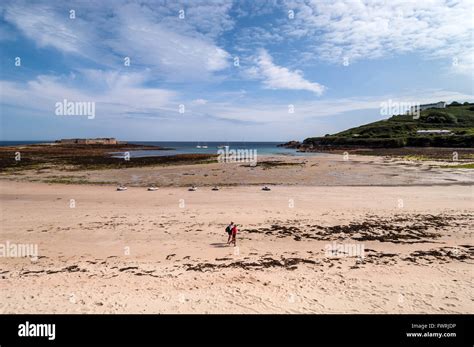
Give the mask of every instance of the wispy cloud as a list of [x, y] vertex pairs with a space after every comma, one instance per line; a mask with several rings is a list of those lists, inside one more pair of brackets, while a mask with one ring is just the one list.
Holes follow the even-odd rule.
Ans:
[[[114, 51], [124, 56], [128, 56], [139, 64], [156, 67], [167, 80], [192, 81], [199, 79], [209, 79], [211, 74], [222, 70], [231, 65], [230, 55], [224, 50], [216, 45], [208, 38], [195, 32], [193, 35], [180, 33], [179, 30], [169, 30], [170, 25], [165, 25], [155, 18], [153, 12], [136, 4], [129, 4], [116, 11], [121, 24], [118, 28], [118, 38], [110, 44]], [[178, 10], [175, 16], [167, 22], [173, 21], [174, 26], [178, 26], [178, 21], [186, 22], [178, 18]]]
[[[95, 102], [97, 106], [97, 117], [117, 118], [124, 114], [146, 112], [169, 112], [174, 114], [178, 113], [177, 93], [169, 90], [156, 88], [147, 88], [142, 85], [147, 79], [146, 74], [120, 74], [113, 72], [106, 72], [99, 70], [86, 70], [79, 81], [75, 81], [78, 77], [74, 74], [58, 76], [50, 75], [42, 75], [26, 82], [16, 82], [0, 81], [2, 102], [18, 107], [27, 107], [33, 110], [41, 118], [54, 116], [55, 104], [66, 99], [70, 101], [87, 102]], [[103, 81], [104, 85], [100, 90], [89, 88], [84, 88], [84, 85], [92, 85], [97, 81]]]
[[[101, 3], [102, 7], [96, 9], [94, 4], [88, 3], [63, 4], [56, 6], [40, 3], [8, 3], [4, 9], [4, 19], [16, 27], [39, 47], [52, 47], [65, 54], [81, 56], [91, 60], [100, 66], [111, 68], [123, 68], [125, 56], [129, 58], [131, 69], [147, 67], [154, 68], [148, 72], [166, 80], [183, 81], [208, 80], [213, 74], [230, 66], [230, 54], [215, 44], [214, 40], [222, 31], [232, 27], [232, 22], [226, 13], [230, 8], [229, 1], [211, 2], [201, 2], [193, 4], [165, 3], [150, 4], [135, 2], [112, 2]], [[76, 18], [70, 19], [69, 8], [74, 9]], [[212, 20], [219, 16], [223, 19]], [[185, 18], [180, 18], [181, 13]]]
[[257, 79], [261, 79], [265, 88], [270, 89], [299, 90], [311, 91], [317, 95], [321, 95], [326, 90], [324, 86], [316, 82], [311, 82], [305, 79], [302, 72], [298, 70], [292, 71], [285, 67], [279, 66], [274, 63], [272, 58], [266, 49], [260, 49], [258, 55], [255, 59], [256, 65], [247, 71], [248, 75]]
[[456, 1], [442, 0], [416, 1], [396, 0], [383, 2], [343, 0], [335, 2], [325, 1], [285, 1], [287, 8], [295, 11], [295, 17], [284, 25], [284, 32], [295, 39], [306, 39], [316, 58], [342, 65], [345, 57], [351, 62], [367, 59], [373, 59], [410, 53], [418, 54], [428, 59], [444, 59], [453, 71], [467, 72], [474, 67], [473, 60], [474, 43], [472, 38], [474, 33], [473, 8], [473, 1], [465, 0]]
[[75, 54], [84, 57], [92, 57], [100, 59], [93, 44], [99, 40], [97, 33], [84, 19], [79, 17], [73, 20], [69, 18], [69, 10], [63, 6], [59, 9], [52, 5], [37, 3], [27, 3], [20, 1], [16, 2], [6, 3], [3, 8], [4, 18], [7, 22], [14, 26], [26, 37], [34, 42], [40, 48], [50, 47], [54, 48], [63, 53], [70, 54]]

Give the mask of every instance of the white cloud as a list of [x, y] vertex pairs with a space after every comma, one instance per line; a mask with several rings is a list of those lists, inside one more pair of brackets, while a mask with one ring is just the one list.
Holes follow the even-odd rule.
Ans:
[[[217, 2], [203, 2], [186, 4], [172, 3], [144, 3], [124, 1], [103, 2], [99, 8], [93, 3], [86, 2], [70, 4], [50, 5], [42, 3], [8, 3], [3, 6], [5, 20], [16, 27], [39, 47], [52, 47], [63, 53], [80, 56], [91, 60], [103, 67], [112, 68], [123, 68], [123, 59], [128, 56], [131, 60], [131, 69], [136, 68], [150, 67], [149, 73], [157, 77], [171, 81], [183, 81], [210, 80], [214, 73], [224, 70], [231, 64], [230, 55], [213, 41], [223, 32], [231, 28], [233, 23], [228, 14], [231, 4], [225, 0]], [[69, 19], [69, 8], [76, 10], [76, 19]], [[179, 9], [185, 9], [185, 19], [179, 19]]]
[[19, 2], [5, 7], [4, 12], [4, 16], [5, 20], [16, 26], [26, 37], [34, 41], [36, 45], [42, 48], [47, 47], [53, 47], [62, 52], [68, 53], [72, 53], [83, 56], [90, 52], [92, 47], [90, 43], [97, 40], [95, 33], [81, 18], [69, 19], [69, 11], [65, 11], [61, 14], [54, 8], [48, 5], [26, 4]]
[[[121, 25], [117, 27], [118, 38], [110, 43], [111, 47], [120, 54], [131, 57], [132, 61], [149, 66], [156, 66], [168, 80], [191, 81], [198, 79], [210, 79], [210, 74], [224, 69], [230, 65], [230, 55], [224, 50], [215, 45], [211, 40], [197, 33], [190, 35], [185, 35], [176, 30], [170, 30], [171, 24], [165, 26], [156, 19], [153, 12], [136, 4], [129, 4], [116, 10]], [[167, 21], [183, 21], [176, 16]]]
[[278, 33], [278, 29], [274, 28], [270, 31], [263, 27], [253, 26], [255, 27], [245, 27], [239, 30], [238, 34], [235, 38], [235, 50], [242, 52], [251, 51], [255, 52], [255, 48], [262, 47], [269, 43], [278, 43], [283, 41], [283, 36]]
[[[115, 72], [96, 70], [86, 70], [81, 77], [81, 89], [76, 84], [76, 76], [72, 74], [67, 76], [58, 76], [42, 75], [25, 83], [19, 82], [0, 81], [1, 97], [1, 103], [15, 106], [19, 108], [26, 108], [36, 111], [33, 113], [40, 117], [46, 117], [54, 115], [54, 104], [64, 99], [81, 102], [96, 102], [97, 118], [116, 118], [132, 113], [152, 113], [161, 114], [165, 111], [172, 115], [178, 112], [177, 94], [173, 91], [156, 88], [144, 87], [140, 84], [146, 81], [146, 74], [119, 74]], [[102, 86], [98, 89], [89, 88], [84, 90], [84, 85], [94, 85], [98, 81], [104, 81], [106, 87]]]
[[325, 87], [319, 83], [307, 81], [303, 76], [302, 72], [298, 70], [292, 71], [287, 68], [279, 66], [273, 63], [272, 57], [270, 55], [266, 50], [261, 49], [256, 60], [256, 66], [250, 68], [247, 73], [250, 77], [262, 79], [265, 88], [272, 89], [300, 90], [304, 90], [312, 92], [320, 96], [324, 91]]
[[171, 2], [170, 13], [169, 11], [170, 18], [176, 18], [176, 9], [184, 9], [186, 18], [186, 20], [175, 21], [174, 23], [177, 30], [180, 28], [189, 32], [193, 33], [197, 32], [206, 36], [206, 37], [215, 39], [224, 32], [233, 28], [235, 23], [229, 13], [233, 6], [233, 0], [203, 0], [199, 1], [179, 0], [181, 1]]
[[192, 101], [193, 104], [198, 105], [206, 105], [208, 101], [204, 99], [196, 99]]
[[[383, 2], [346, 0], [334, 2], [326, 1], [297, 1], [285, 2], [288, 8], [295, 10], [295, 18], [284, 25], [284, 31], [290, 38], [308, 40], [316, 58], [339, 64], [343, 63], [344, 57], [348, 57], [351, 62], [363, 59], [372, 59], [403, 54], [410, 52], [418, 53], [427, 59], [437, 58], [446, 60], [447, 66], [451, 66], [458, 71], [467, 71], [467, 67], [473, 67], [473, 57], [474, 45], [472, 37], [474, 32], [473, 3], [468, 0], [453, 1], [447, 0], [433, 0], [417, 1], [395, 0]], [[459, 64], [450, 64], [455, 57]]]
[[[390, 99], [395, 102], [427, 103], [437, 101], [474, 101], [474, 96], [456, 92], [441, 90], [412, 90], [402, 94], [389, 94], [375, 97], [337, 98], [303, 101], [282, 98], [278, 100], [264, 99], [244, 91], [233, 93], [228, 92], [201, 94], [207, 98], [189, 99], [170, 90], [146, 87], [148, 74], [128, 74], [97, 70], [84, 70], [77, 73], [64, 76], [53, 76], [43, 75], [24, 83], [20, 82], [0, 81], [1, 98], [0, 103], [2, 107], [12, 106], [17, 110], [13, 117], [29, 116], [49, 118], [54, 117], [55, 103], [64, 99], [71, 101], [91, 101], [96, 103], [96, 117], [93, 123], [87, 123], [92, 131], [99, 131], [130, 139], [147, 138], [152, 140], [165, 139], [193, 138], [197, 128], [202, 129], [202, 136], [211, 136], [212, 132], [209, 128], [218, 129], [227, 129], [223, 125], [234, 124], [240, 130], [228, 134], [233, 139], [246, 138], [251, 132], [254, 139], [260, 139], [257, 134], [263, 130], [274, 135], [261, 134], [265, 139], [288, 138], [289, 131], [298, 129], [300, 135], [309, 136], [347, 128], [347, 124], [342, 124], [340, 119], [329, 129], [319, 127], [311, 128], [311, 124], [323, 118], [344, 115], [349, 112], [366, 110], [369, 117], [377, 117], [380, 112], [381, 103]], [[82, 87], [96, 84], [97, 81], [104, 81], [98, 91]], [[352, 119], [351, 124], [357, 125], [368, 118], [356, 115], [362, 119]], [[186, 107], [185, 114], [178, 114], [178, 107], [182, 102]], [[55, 133], [55, 137], [64, 136], [59, 127]], [[289, 112], [288, 104], [294, 104], [294, 113]], [[189, 132], [191, 137], [182, 135]], [[80, 131], [85, 129], [76, 129], [71, 132]]]
[[[391, 102], [421, 104], [442, 101], [450, 102], [455, 101], [474, 101], [474, 95], [446, 90], [426, 89], [424, 90], [412, 90], [405, 93], [358, 97], [336, 98], [306, 101], [279, 100], [275, 102], [259, 98], [237, 98], [231, 101], [217, 101], [209, 100], [204, 108], [195, 111], [199, 114], [213, 115], [217, 118], [232, 121], [252, 122], [264, 124], [286, 122], [301, 122], [302, 124], [314, 118], [331, 117], [349, 112], [367, 110], [372, 110], [372, 114], [380, 114], [381, 103], [393, 100]], [[294, 105], [294, 113], [289, 113], [289, 104]]]

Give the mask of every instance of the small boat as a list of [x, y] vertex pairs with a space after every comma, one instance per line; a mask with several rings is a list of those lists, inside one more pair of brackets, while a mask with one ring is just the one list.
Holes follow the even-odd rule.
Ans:
[[218, 145], [217, 148], [219, 149], [223, 149], [227, 146], [223, 145]]
[[189, 191], [196, 191], [197, 190], [197, 186], [196, 188], [194, 185], [187, 190]]
[[127, 187], [121, 185], [119, 186], [118, 186], [116, 190], [119, 191], [126, 191], [127, 189]]
[[261, 189], [264, 191], [271, 191], [271, 189], [267, 186], [265, 186]]
[[206, 149], [209, 147], [207, 145], [203, 145], [202, 147], [201, 145], [201, 148]]
[[196, 148], [202, 148], [202, 146], [200, 145], [196, 145]]
[[219, 191], [219, 187], [215, 186], [212, 188], [212, 191]]
[[157, 191], [158, 189], [158, 188], [154, 186], [151, 186], [146, 190], [151, 191]]

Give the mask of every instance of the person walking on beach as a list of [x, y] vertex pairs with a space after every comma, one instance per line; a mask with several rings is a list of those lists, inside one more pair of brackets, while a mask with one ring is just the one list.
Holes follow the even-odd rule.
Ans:
[[227, 245], [228, 243], [229, 245], [232, 237], [232, 230], [234, 226], [234, 222], [232, 222], [226, 227], [226, 231], [228, 235]]
[[238, 231], [237, 226], [236, 224], [235, 224], [232, 229], [231, 234], [232, 238], [230, 242], [232, 245], [232, 242], [235, 248], [236, 246], [236, 235]]

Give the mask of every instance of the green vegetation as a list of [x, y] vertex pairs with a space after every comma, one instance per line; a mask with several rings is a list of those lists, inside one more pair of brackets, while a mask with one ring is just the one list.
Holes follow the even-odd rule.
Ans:
[[402, 157], [402, 159], [410, 161], [429, 161], [434, 159], [430, 157], [425, 155], [406, 155]]
[[460, 169], [474, 169], [474, 163], [466, 163], [468, 164], [451, 165], [440, 166], [442, 167], [440, 168], [448, 168], [453, 169], [451, 168]]
[[[399, 115], [393, 116], [388, 119], [375, 122], [346, 130], [336, 134], [304, 139], [303, 145], [317, 147], [358, 147], [381, 148], [395, 148], [408, 146], [419, 147], [459, 147], [470, 148], [474, 147], [474, 104], [453, 102], [444, 109], [430, 109], [421, 111], [418, 119], [410, 115]], [[418, 134], [417, 130], [450, 130], [449, 134]]]

